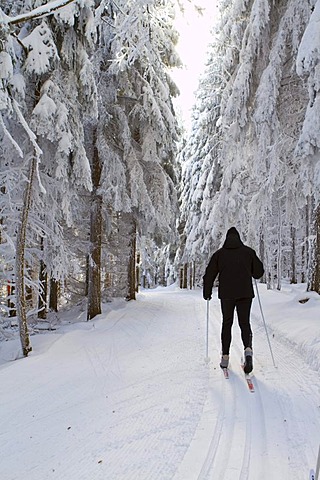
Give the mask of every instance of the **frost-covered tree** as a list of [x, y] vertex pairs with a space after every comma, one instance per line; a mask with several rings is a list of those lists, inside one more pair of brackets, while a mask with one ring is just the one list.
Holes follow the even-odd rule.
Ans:
[[[208, 255], [218, 246], [221, 236], [218, 216], [213, 212], [221, 182], [221, 167], [224, 162], [221, 152], [223, 145], [223, 138], [221, 124], [221, 105], [236, 67], [244, 18], [242, 10], [235, 6], [235, 2], [222, 2], [221, 9], [222, 14], [220, 24], [212, 30], [213, 36], [212, 42], [208, 49], [208, 57], [205, 71], [200, 80], [196, 96], [196, 103], [193, 109], [192, 124], [191, 131], [179, 156], [182, 170], [181, 211], [183, 234], [183, 250], [177, 254], [177, 260], [184, 263], [196, 260], [198, 282], [202, 277]], [[231, 16], [232, 8], [237, 8], [235, 18]]]
[[[207, 202], [203, 198], [198, 207], [197, 222], [205, 233], [211, 232], [215, 249], [219, 245], [221, 237], [229, 226], [237, 225], [247, 241], [260, 250], [266, 269], [266, 280], [269, 286], [281, 287], [281, 278], [286, 277], [293, 281], [306, 280], [308, 267], [312, 267], [309, 236], [311, 229], [310, 217], [318, 192], [316, 126], [316, 121], [309, 122], [315, 111], [313, 107], [317, 89], [315, 80], [317, 49], [316, 36], [312, 34], [317, 16], [317, 2], [289, 0], [276, 3], [268, 0], [220, 2], [221, 18], [217, 38], [213, 43], [216, 51], [219, 47], [222, 54], [211, 60], [212, 66], [216, 63], [221, 75], [219, 114], [216, 130], [220, 135], [220, 148], [215, 160], [222, 175], [220, 188], [215, 197]], [[214, 183], [209, 178], [203, 189], [200, 180], [196, 179], [192, 195], [198, 190], [203, 191]], [[212, 75], [212, 84], [216, 89], [206, 102], [208, 108], [219, 87]], [[187, 253], [191, 252], [194, 239], [191, 234], [187, 241]], [[210, 208], [210, 217], [202, 215], [206, 208]], [[198, 251], [206, 250], [205, 239]], [[212, 135], [211, 126], [205, 130], [207, 135]], [[306, 76], [309, 82], [309, 98], [305, 80]], [[200, 158], [200, 150], [195, 150], [195, 157]]]
[[[220, 70], [220, 64], [216, 61], [220, 50], [212, 46], [208, 59], [208, 64], [205, 72], [200, 80], [196, 98], [196, 103], [193, 110], [192, 127], [188, 138], [179, 156], [182, 171], [181, 180], [182, 188], [180, 197], [181, 205], [181, 226], [185, 244], [181, 252], [178, 252], [177, 260], [185, 264], [200, 260], [199, 252], [208, 254], [211, 248], [212, 239], [209, 220], [215, 196], [220, 187], [221, 177], [219, 158], [219, 152], [221, 147], [220, 138], [220, 129], [219, 125], [222, 78]], [[204, 268], [201, 260], [198, 266], [198, 273]]]
[[[146, 235], [161, 240], [173, 238], [177, 208], [174, 159], [177, 136], [177, 124], [172, 106], [171, 97], [176, 94], [177, 90], [169, 75], [169, 69], [178, 64], [179, 60], [175, 52], [176, 34], [173, 28], [173, 4], [169, 1], [161, 3], [152, 1], [124, 2], [101, 3], [97, 11], [100, 21], [98, 36], [100, 44], [97, 59], [99, 76], [100, 102], [98, 136], [98, 150], [103, 166], [101, 174], [101, 192], [105, 209], [111, 216], [109, 224], [113, 224], [112, 217], [121, 225], [125, 217], [125, 225], [119, 226], [120, 242], [113, 231], [111, 248], [113, 257], [122, 258], [121, 264], [127, 262], [128, 270], [125, 283], [121, 289], [127, 290], [125, 297], [135, 298], [135, 267], [136, 235]], [[131, 239], [127, 245], [127, 238]]]
[[317, 34], [320, 17], [320, 2], [315, 0], [313, 10], [299, 46], [296, 62], [297, 72], [302, 78], [307, 78], [309, 99], [305, 113], [302, 127], [296, 148], [296, 154], [299, 158], [303, 167], [299, 172], [299, 184], [302, 186], [304, 195], [308, 200], [312, 197], [314, 207], [312, 213], [313, 222], [310, 229], [313, 234], [310, 238], [312, 248], [310, 253], [311, 259], [311, 265], [309, 279], [309, 288], [320, 293], [320, 199], [319, 195], [320, 175], [320, 138], [319, 125], [320, 103], [320, 85], [319, 81], [320, 61], [320, 42]]
[[[1, 124], [4, 143], [2, 151], [3, 206], [2, 213], [2, 238], [4, 242], [1, 246], [4, 254], [11, 245], [11, 254], [16, 260], [11, 272], [15, 289], [15, 297], [20, 328], [23, 352], [26, 356], [30, 348], [27, 331], [26, 288], [36, 287], [39, 283], [34, 277], [34, 270], [41, 262], [55, 279], [64, 278], [67, 260], [61, 234], [61, 219], [70, 224], [72, 216], [72, 202], [79, 188], [91, 188], [90, 167], [84, 150], [83, 129], [83, 118], [87, 113], [92, 116], [94, 108], [95, 87], [86, 50], [91, 38], [89, 22], [92, 17], [90, 4], [81, 7], [76, 1], [47, 2], [41, 6], [27, 2], [8, 6], [2, 16], [4, 21], [2, 25], [3, 49], [0, 53], [2, 62], [5, 66], [1, 92]], [[10, 265], [10, 256], [5, 256], [3, 263], [7, 270]], [[24, 196], [20, 196], [21, 186], [25, 191]], [[8, 189], [7, 178], [12, 179]]]

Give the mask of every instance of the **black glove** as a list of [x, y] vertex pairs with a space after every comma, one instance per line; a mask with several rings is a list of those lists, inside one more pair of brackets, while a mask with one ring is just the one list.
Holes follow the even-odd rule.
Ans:
[[210, 301], [212, 297], [210, 296], [208, 297], [204, 297], [205, 300], [209, 300]]

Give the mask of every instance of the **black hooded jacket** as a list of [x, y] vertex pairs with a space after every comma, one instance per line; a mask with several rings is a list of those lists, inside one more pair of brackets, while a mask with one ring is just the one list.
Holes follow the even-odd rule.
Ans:
[[216, 251], [211, 258], [203, 278], [203, 296], [205, 300], [211, 298], [213, 283], [219, 274], [218, 298], [222, 299], [229, 298], [229, 299], [250, 298], [254, 298], [254, 293], [252, 283], [252, 277], [256, 279], [262, 277], [264, 270], [263, 265], [253, 249], [243, 244], [237, 229], [233, 227], [228, 230], [223, 247]]

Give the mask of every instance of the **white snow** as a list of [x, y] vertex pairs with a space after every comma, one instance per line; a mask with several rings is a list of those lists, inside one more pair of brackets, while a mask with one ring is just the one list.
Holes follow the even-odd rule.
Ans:
[[[19, 353], [18, 339], [0, 343], [0, 480], [164, 480], [247, 479], [254, 480], [307, 479], [310, 469], [315, 467], [319, 445], [320, 419], [320, 352], [319, 317], [320, 295], [305, 292], [305, 285], [285, 285], [282, 291], [267, 291], [264, 285], [258, 285], [277, 367], [273, 366], [257, 299], [253, 303], [252, 322], [254, 334], [254, 375], [255, 393], [249, 393], [240, 365], [242, 349], [238, 325], [234, 324], [230, 379], [225, 380], [218, 366], [220, 354], [220, 309], [216, 294], [210, 303], [209, 346], [210, 364], [205, 364], [206, 336], [206, 302], [202, 299], [201, 290], [183, 291], [174, 286], [140, 293], [136, 302], [117, 302], [105, 305], [103, 314], [93, 321], [85, 323], [85, 312], [61, 315], [56, 331], [31, 336], [33, 351], [28, 358], [12, 361]], [[298, 302], [309, 297], [306, 303]]]
[[297, 73], [302, 76], [306, 71], [310, 71], [318, 63], [320, 55], [320, 35], [319, 31], [320, 17], [320, 1], [317, 0], [312, 14], [310, 20], [304, 33], [302, 37], [298, 52], [296, 61], [297, 69]]
[[1, 50], [0, 55], [0, 78], [1, 80], [5, 79], [11, 79], [13, 75], [13, 68], [11, 56], [6, 52]]
[[26, 20], [40, 17], [49, 15], [53, 12], [57, 10], [61, 9], [74, 2], [76, 0], [54, 0], [38, 7], [28, 12], [23, 13], [14, 17], [7, 16], [1, 11], [1, 15], [0, 17], [3, 22], [12, 23], [19, 23]]
[[43, 20], [41, 24], [34, 28], [30, 34], [22, 39], [20, 39], [28, 52], [28, 54], [24, 65], [28, 73], [34, 73], [39, 75], [47, 73], [50, 69], [52, 59], [58, 59], [58, 52], [52, 37], [51, 32]]

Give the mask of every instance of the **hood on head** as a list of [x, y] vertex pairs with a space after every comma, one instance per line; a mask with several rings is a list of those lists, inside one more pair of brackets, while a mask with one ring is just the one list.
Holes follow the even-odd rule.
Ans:
[[228, 237], [230, 235], [235, 235], [239, 237], [240, 239], [240, 235], [238, 231], [235, 227], [231, 227], [227, 232], [226, 236]]
[[239, 232], [238, 231], [235, 227], [231, 227], [227, 232], [226, 237], [226, 239], [223, 245], [223, 248], [238, 248], [243, 245], [242, 241], [241, 241]]

